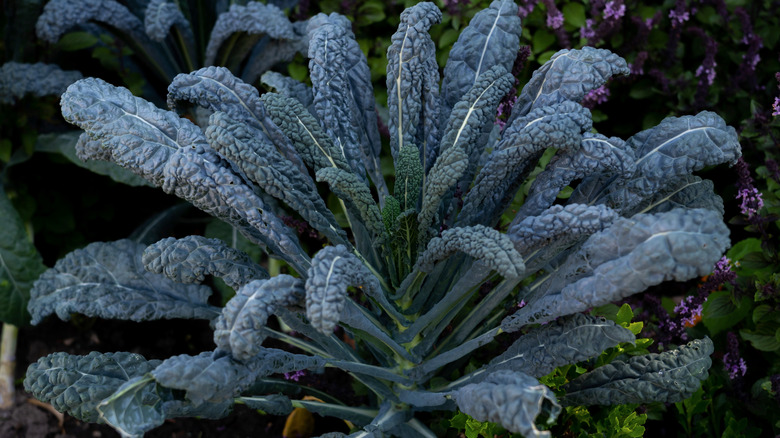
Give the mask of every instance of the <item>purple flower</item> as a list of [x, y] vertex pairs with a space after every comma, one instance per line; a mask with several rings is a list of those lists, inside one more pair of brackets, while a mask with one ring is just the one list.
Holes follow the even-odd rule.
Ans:
[[531, 14], [533, 11], [538, 0], [523, 0], [520, 5], [518, 9], [518, 15], [520, 18], [524, 18]]
[[499, 125], [500, 129], [503, 130], [506, 124], [506, 120], [511, 112], [512, 107], [513, 107], [517, 100], [517, 96], [513, 95], [507, 99], [500, 102], [497, 109], [497, 113], [496, 117], [495, 124]]
[[757, 213], [764, 205], [761, 193], [754, 187], [753, 188], [740, 190], [736, 196], [736, 199], [742, 199], [740, 206], [741, 213], [751, 217]]
[[581, 103], [585, 107], [591, 109], [600, 104], [605, 103], [610, 95], [610, 92], [606, 85], [601, 86], [592, 90], [585, 95]]
[[621, 0], [612, 0], [607, 3], [604, 10], [603, 15], [604, 19], [607, 20], [611, 19], [618, 20], [624, 16], [626, 10], [626, 6], [622, 2]]
[[593, 19], [586, 19], [585, 26], [580, 27], [580, 36], [583, 38], [589, 39], [595, 38], [597, 32], [593, 29], [594, 21]]
[[728, 373], [731, 380], [744, 376], [746, 374], [747, 368], [745, 360], [739, 356], [739, 342], [737, 336], [732, 332], [727, 332], [727, 346], [728, 352], [723, 357], [724, 368]]
[[689, 20], [690, 16], [689, 12], [686, 8], [685, 0], [677, 0], [675, 8], [669, 12], [669, 17], [672, 22], [672, 27], [675, 28], [681, 25], [685, 22]]
[[547, 26], [552, 29], [557, 29], [562, 26], [564, 22], [564, 18], [562, 12], [555, 10], [557, 11], [548, 11], [546, 22]]
[[773, 111], [772, 115], [775, 116], [780, 116], [780, 97], [775, 97], [775, 100], [773, 104]]
[[718, 64], [713, 60], [710, 65], [703, 64], [698, 67], [694, 76], [706, 78], [708, 85], [712, 85], [716, 76], [716, 73], [714, 67]]
[[284, 373], [284, 378], [287, 380], [292, 380], [296, 382], [298, 382], [300, 378], [304, 376], [306, 371], [302, 370], [297, 370], [292, 373], [286, 372], [288, 373]]
[[644, 71], [643, 67], [648, 58], [648, 51], [640, 51], [637, 55], [633, 62], [630, 66], [631, 74], [636, 75], [643, 75]]
[[686, 327], [694, 327], [700, 320], [703, 308], [703, 303], [707, 301], [706, 296], [702, 302], [695, 302], [695, 295], [689, 295], [683, 299], [680, 303], [675, 306], [674, 310], [681, 318], [682, 325]]

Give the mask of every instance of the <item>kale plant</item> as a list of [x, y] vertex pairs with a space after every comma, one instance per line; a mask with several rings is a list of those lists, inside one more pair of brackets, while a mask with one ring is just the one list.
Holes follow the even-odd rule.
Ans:
[[[239, 251], [218, 240], [195, 236], [164, 239], [146, 248], [129, 240], [92, 244], [63, 258], [34, 284], [29, 308], [34, 324], [53, 313], [66, 320], [73, 313], [120, 319], [200, 318], [212, 321], [216, 350], [152, 361], [133, 353], [50, 354], [29, 367], [24, 387], [37, 397], [86, 421], [107, 422], [125, 436], [138, 436], [174, 416], [222, 417], [238, 402], [277, 415], [298, 407], [343, 418], [363, 429], [353, 436], [435, 436], [414, 414], [456, 408], [480, 421], [491, 420], [526, 436], [548, 436], [536, 423], [554, 420], [563, 404], [612, 404], [680, 401], [694, 392], [707, 375], [713, 346], [707, 337], [667, 352], [614, 361], [572, 380], [560, 400], [537, 380], [557, 367], [597, 357], [604, 349], [636, 339], [628, 329], [583, 312], [669, 280], [683, 281], [709, 273], [729, 244], [722, 203], [710, 183], [690, 174], [705, 167], [735, 161], [741, 153], [735, 130], [712, 112], [669, 119], [626, 140], [593, 132], [590, 112], [579, 103], [588, 92], [604, 84], [610, 76], [629, 73], [625, 60], [604, 49], [563, 50], [554, 55], [522, 89], [503, 130], [495, 122], [498, 104], [513, 88], [512, 66], [522, 33], [515, 3], [503, 0], [476, 14], [453, 47], [441, 80], [428, 30], [442, 15], [432, 3], [421, 3], [404, 11], [388, 52], [387, 80], [390, 145], [396, 178], [386, 184], [380, 169], [381, 140], [368, 66], [345, 17], [320, 15], [310, 20], [308, 53], [312, 87], [277, 76], [277, 93], [262, 94], [221, 67], [209, 67], [177, 76], [169, 88], [169, 106], [185, 100], [213, 111], [205, 129], [96, 78], [83, 79], [70, 86], [61, 101], [64, 118], [87, 131], [85, 146], [93, 158], [111, 161], [227, 223], [288, 267], [290, 274], [271, 275]], [[291, 399], [301, 388], [274, 375], [334, 366], [348, 373], [371, 392], [371, 406], [348, 406], [323, 393], [324, 403]], [[506, 332], [526, 332], [482, 368], [451, 378], [462, 359]], [[330, 242], [323, 248], [305, 248], [278, 214], [289, 207]], [[221, 278], [237, 292], [223, 309], [208, 304], [211, 289], [201, 282], [209, 275]], [[327, 184], [342, 211], [330, 211], [316, 182]], [[267, 337], [294, 346], [300, 354], [262, 346]], [[333, 335], [339, 325], [355, 340], [354, 346]], [[518, 212], [506, 212], [518, 196], [524, 200]], [[273, 317], [293, 331], [274, 329]], [[568, 187], [573, 189], [565, 202], [557, 197]], [[348, 229], [341, 229], [337, 215], [346, 219]]]

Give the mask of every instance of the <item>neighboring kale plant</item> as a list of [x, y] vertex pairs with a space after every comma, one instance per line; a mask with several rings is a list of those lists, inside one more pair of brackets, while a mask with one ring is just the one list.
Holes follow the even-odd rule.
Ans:
[[[428, 29], [442, 17], [433, 3], [421, 3], [404, 11], [388, 52], [387, 75], [390, 145], [396, 173], [391, 192], [379, 169], [380, 139], [369, 70], [345, 17], [319, 15], [309, 22], [310, 87], [277, 76], [277, 93], [260, 94], [222, 68], [210, 67], [174, 78], [167, 102], [189, 101], [213, 111], [206, 130], [99, 79], [78, 80], [61, 98], [64, 117], [87, 131], [95, 158], [112, 161], [230, 224], [294, 272], [274, 276], [219, 240], [195, 236], [163, 239], [147, 248], [129, 241], [94, 243], [67, 256], [42, 275], [34, 287], [29, 308], [34, 324], [53, 313], [66, 320], [73, 313], [120, 319], [200, 318], [212, 321], [216, 349], [195, 356], [179, 355], [160, 362], [129, 353], [52, 354], [29, 366], [25, 389], [59, 409], [87, 421], [107, 422], [126, 436], [137, 436], [175, 416], [222, 417], [238, 402], [278, 415], [297, 407], [346, 419], [362, 429], [355, 436], [434, 436], [415, 412], [457, 408], [479, 421], [490, 420], [529, 437], [549, 435], [536, 427], [537, 416], [552, 423], [563, 404], [612, 404], [679, 401], [691, 395], [707, 375], [713, 346], [706, 337], [672, 351], [610, 362], [570, 382], [561, 400], [537, 380], [557, 367], [597, 357], [604, 349], [635, 339], [631, 331], [606, 320], [581, 313], [669, 280], [683, 281], [709, 273], [729, 244], [720, 198], [692, 171], [736, 160], [741, 153], [735, 131], [711, 112], [671, 119], [625, 140], [592, 132], [590, 112], [579, 103], [587, 93], [629, 69], [623, 59], [605, 50], [589, 48], [557, 52], [523, 88], [502, 133], [494, 122], [498, 104], [514, 86], [510, 71], [519, 47], [520, 21], [513, 1], [497, 1], [474, 17], [455, 44], [440, 80]], [[343, 369], [370, 391], [370, 406], [351, 407], [320, 393], [324, 403], [292, 400], [301, 387], [273, 376], [325, 367]], [[528, 331], [485, 366], [451, 380], [460, 361], [501, 333]], [[291, 208], [331, 243], [308, 251], [275, 212]], [[208, 274], [221, 278], [237, 292], [223, 309], [209, 305], [210, 287], [200, 284]], [[524, 183], [530, 181], [523, 205], [507, 228], [500, 220]], [[343, 212], [329, 211], [314, 180], [328, 184]], [[296, 347], [299, 354], [261, 346], [267, 337]], [[547, 150], [555, 153], [543, 171], [533, 171]], [[556, 198], [569, 184], [576, 187], [563, 205]], [[341, 326], [355, 344], [333, 334]], [[349, 223], [348, 231], [338, 226], [338, 215]]]

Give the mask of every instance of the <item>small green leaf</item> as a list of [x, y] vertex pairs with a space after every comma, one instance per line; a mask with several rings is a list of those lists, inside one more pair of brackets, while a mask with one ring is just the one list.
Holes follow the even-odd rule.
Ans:
[[[533, 52], [537, 54], [541, 53], [549, 47], [555, 42], [556, 37], [551, 33], [545, 30], [537, 30], [534, 34], [532, 40], [532, 44]], [[537, 60], [542, 64], [548, 60]]]
[[575, 27], [579, 28], [584, 26], [586, 21], [585, 8], [583, 4], [574, 2], [571, 2], [564, 5], [562, 9], [563, 14], [565, 23]]
[[459, 30], [455, 29], [446, 29], [441, 35], [439, 39], [438, 46], [439, 48], [450, 47], [458, 38], [460, 34]]
[[303, 82], [308, 75], [308, 67], [303, 65], [294, 63], [290, 63], [288, 66], [288, 72], [291, 77], [296, 80]]
[[71, 32], [65, 34], [57, 43], [57, 49], [64, 51], [75, 51], [85, 49], [93, 46], [98, 43], [98, 38], [87, 32]]
[[634, 317], [634, 314], [629, 304], [625, 303], [621, 307], [617, 313], [616, 323], [624, 327], [628, 327], [628, 325]]
[[780, 329], [780, 323], [774, 322], [765, 323], [757, 324], [755, 330], [740, 330], [740, 334], [742, 338], [748, 340], [753, 346], [755, 348], [762, 351], [775, 351], [780, 350], [780, 342], [777, 338], [777, 330]]
[[736, 306], [732, 299], [730, 291], [717, 291], [710, 294], [703, 306], [702, 315], [702, 321], [709, 330], [714, 335], [733, 326], [743, 319], [750, 311], [750, 299], [746, 297], [742, 299]]
[[747, 238], [733, 245], [727, 252], [727, 257], [734, 262], [740, 262], [747, 254], [755, 252], [761, 253], [762, 251], [760, 238]]
[[355, 17], [358, 25], [367, 25], [385, 20], [384, 5], [378, 1], [368, 1], [359, 7], [358, 11]]

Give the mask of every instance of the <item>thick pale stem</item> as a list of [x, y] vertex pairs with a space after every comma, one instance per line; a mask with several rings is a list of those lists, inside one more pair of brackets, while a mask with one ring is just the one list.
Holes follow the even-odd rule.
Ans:
[[12, 407], [14, 403], [15, 388], [14, 383], [14, 377], [16, 360], [15, 356], [16, 352], [18, 333], [18, 327], [4, 322], [2, 332], [2, 340], [0, 344], [0, 409], [6, 409]]

